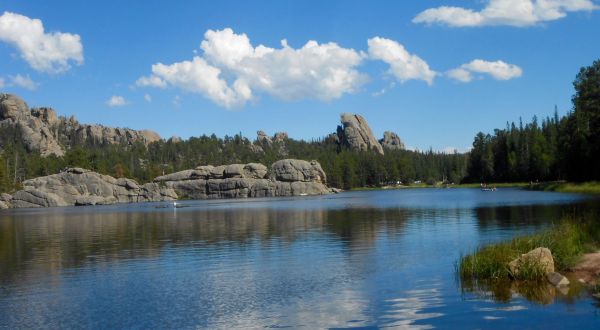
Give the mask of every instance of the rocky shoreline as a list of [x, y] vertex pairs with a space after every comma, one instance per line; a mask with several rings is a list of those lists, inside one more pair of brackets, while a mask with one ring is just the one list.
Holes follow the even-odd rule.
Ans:
[[208, 165], [157, 177], [151, 183], [140, 184], [133, 180], [124, 178], [116, 178], [80, 168], [70, 168], [56, 174], [23, 181], [23, 189], [18, 191], [14, 195], [4, 194], [0, 196], [0, 209], [17, 208], [94, 205], [101, 205], [121, 203], [162, 201], [173, 201], [179, 199], [212, 199], [320, 195], [337, 192], [337, 190], [326, 186], [326, 175], [317, 161], [309, 161], [290, 159], [285, 159], [273, 163], [269, 169], [265, 165], [256, 163], [213, 166]]

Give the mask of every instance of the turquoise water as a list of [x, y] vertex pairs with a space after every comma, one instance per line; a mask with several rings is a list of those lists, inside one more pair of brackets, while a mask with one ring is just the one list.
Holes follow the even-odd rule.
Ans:
[[412, 189], [392, 191], [347, 192], [331, 196], [287, 198], [182, 202], [185, 207], [174, 209], [163, 203], [2, 211], [0, 215], [0, 328], [275, 328], [284, 327], [299, 328], [395, 327], [406, 328], [600, 328], [599, 304], [584, 291], [568, 292], [550, 291], [540, 299], [527, 300], [517, 290], [502, 299], [492, 294], [462, 287], [455, 277], [454, 268], [459, 256], [480, 245], [539, 230], [555, 222], [566, 212], [576, 212], [595, 207], [598, 201], [578, 195], [501, 189], [496, 192], [482, 192], [477, 189]]

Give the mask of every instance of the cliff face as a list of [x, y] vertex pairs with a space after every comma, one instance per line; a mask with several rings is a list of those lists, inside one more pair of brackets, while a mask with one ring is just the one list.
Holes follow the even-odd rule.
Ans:
[[147, 130], [140, 131], [123, 128], [113, 128], [100, 125], [91, 125], [81, 124], [73, 117], [68, 118], [58, 116], [52, 108], [38, 108], [30, 109], [22, 99], [12, 94], [0, 94], [0, 126], [17, 128], [20, 132], [24, 142], [29, 151], [39, 150], [42, 156], [56, 155], [63, 156], [65, 152], [65, 148], [71, 145], [87, 143], [96, 144], [131, 144], [139, 141], [148, 144], [161, 139], [157, 133]]

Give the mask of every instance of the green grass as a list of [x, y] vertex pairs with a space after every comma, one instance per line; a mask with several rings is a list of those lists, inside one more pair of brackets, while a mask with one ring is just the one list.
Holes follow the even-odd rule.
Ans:
[[[600, 245], [600, 222], [587, 214], [585, 218], [577, 219], [569, 218], [562, 223], [540, 233], [516, 238], [512, 240], [479, 248], [472, 254], [461, 257], [456, 268], [462, 281], [497, 280], [506, 280], [512, 277], [508, 267], [508, 263], [521, 255], [537, 247], [545, 247], [551, 250], [554, 259], [555, 267], [559, 272], [575, 264], [583, 253], [597, 249]], [[537, 265], [533, 264], [525, 267], [517, 276], [518, 280], [534, 281], [543, 279], [544, 274]]]
[[[403, 185], [395, 186], [373, 187], [359, 187], [350, 189], [353, 191], [362, 191], [379, 190], [402, 189], [427, 188], [481, 188], [480, 183], [457, 184], [449, 185], [441, 184], [429, 185], [425, 183], [421, 183], [417, 184]], [[488, 186], [493, 186], [497, 188], [522, 188], [531, 186], [529, 183], [522, 183], [492, 183]]]
[[535, 184], [530, 187], [533, 190], [551, 191], [558, 192], [572, 193], [593, 194], [600, 194], [600, 182], [594, 181], [589, 182], [580, 183], [560, 182], [551, 182], [545, 183]]

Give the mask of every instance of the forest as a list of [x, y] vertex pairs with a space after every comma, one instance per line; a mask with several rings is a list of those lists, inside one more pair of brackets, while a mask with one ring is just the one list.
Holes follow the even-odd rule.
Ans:
[[518, 125], [507, 123], [505, 129], [497, 129], [491, 134], [478, 133], [474, 138], [473, 147], [470, 153], [465, 181], [474, 182], [516, 182], [567, 180], [576, 182], [600, 180], [600, 60], [596, 60], [591, 66], [581, 68], [573, 83], [575, 93], [572, 98], [573, 109], [564, 116], [559, 117], [555, 110], [554, 116], [545, 118], [540, 123], [537, 117], [525, 125], [520, 121]]
[[410, 184], [419, 181], [430, 184], [441, 182], [450, 183], [473, 182], [521, 182], [563, 180], [584, 181], [600, 179], [600, 59], [588, 67], [581, 68], [573, 83], [575, 92], [572, 98], [573, 109], [560, 118], [555, 109], [554, 115], [540, 120], [535, 116], [530, 122], [506, 123], [506, 128], [494, 130], [492, 134], [476, 133], [471, 152], [446, 154], [432, 151], [386, 150], [385, 155], [369, 152], [352, 151], [340, 145], [331, 137], [307, 141], [288, 138], [270, 144], [258, 142], [263, 151], [257, 152], [250, 147], [253, 142], [239, 134], [221, 138], [214, 135], [195, 137], [182, 141], [163, 140], [146, 145], [139, 143], [131, 145], [76, 143], [68, 146], [64, 157], [42, 157], [36, 152], [28, 152], [18, 129], [8, 126], [0, 126], [0, 141], [10, 141], [15, 143], [4, 143], [0, 159], [0, 192], [10, 192], [19, 188], [22, 180], [56, 173], [67, 167], [81, 167], [117, 177], [126, 177], [147, 183], [157, 176], [206, 164], [214, 165], [256, 162], [268, 165], [281, 158], [293, 158], [319, 161], [327, 174], [329, 186], [339, 188], [376, 187], [397, 183]]

